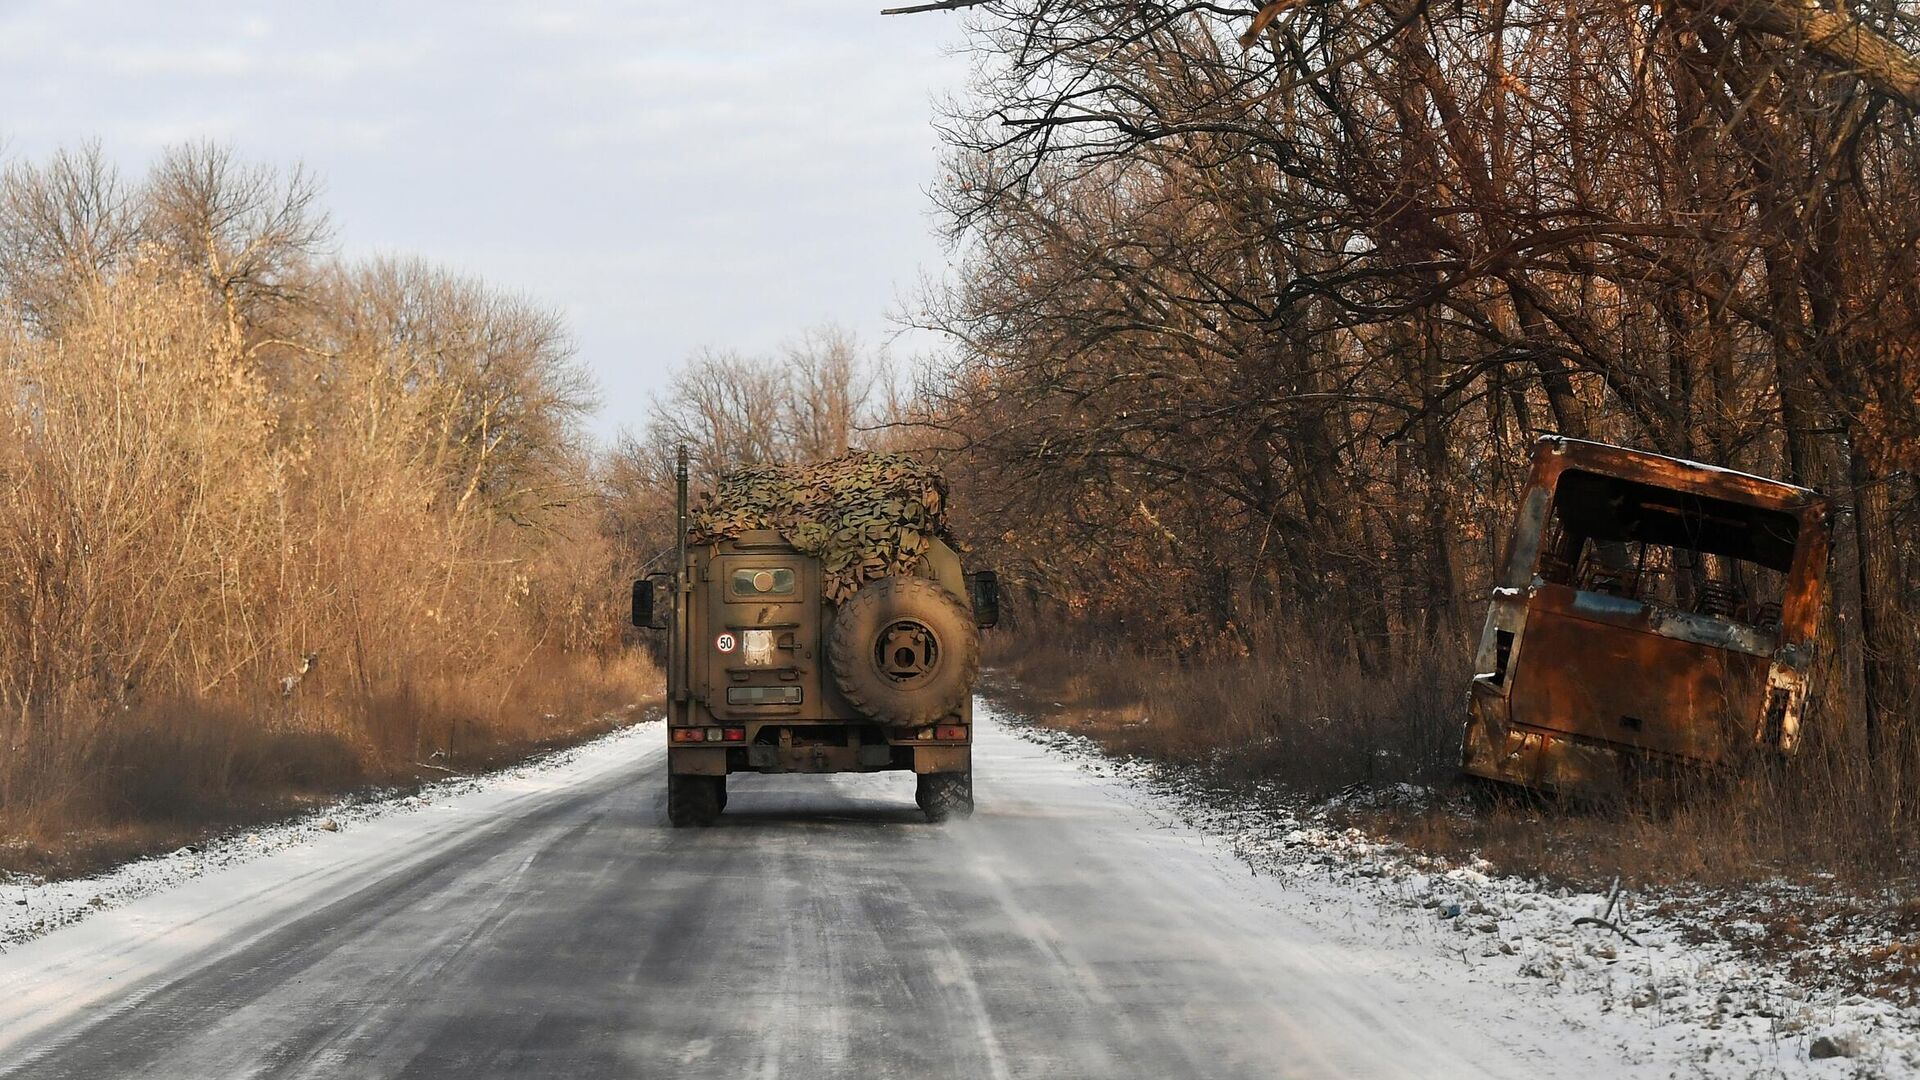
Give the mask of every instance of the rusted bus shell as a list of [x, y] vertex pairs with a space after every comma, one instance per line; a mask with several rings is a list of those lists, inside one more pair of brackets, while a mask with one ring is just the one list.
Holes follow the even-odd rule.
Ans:
[[[1601, 443], [1548, 436], [1535, 445], [1532, 470], [1498, 576], [1476, 660], [1463, 744], [1463, 768], [1470, 774], [1547, 790], [1598, 793], [1616, 792], [1648, 763], [1719, 765], [1753, 745], [1784, 754], [1795, 750], [1826, 598], [1831, 509], [1829, 501], [1811, 490], [1751, 475]], [[1783, 567], [1777, 628], [1681, 610], [1643, 599], [1587, 590], [1542, 576], [1543, 552], [1562, 478], [1573, 470], [1686, 496], [1786, 515], [1796, 523], [1791, 554]]]

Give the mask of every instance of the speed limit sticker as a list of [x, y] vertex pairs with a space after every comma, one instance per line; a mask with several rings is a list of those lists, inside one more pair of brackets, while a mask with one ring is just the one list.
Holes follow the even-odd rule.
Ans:
[[731, 633], [720, 633], [715, 640], [715, 646], [718, 651], [725, 653], [733, 653], [738, 645], [735, 636]]

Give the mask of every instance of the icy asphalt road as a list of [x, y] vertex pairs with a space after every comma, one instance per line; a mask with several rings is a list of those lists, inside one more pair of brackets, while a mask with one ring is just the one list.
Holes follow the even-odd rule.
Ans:
[[1577, 1038], [1531, 1016], [1522, 1000], [1459, 992], [1402, 964], [1403, 948], [1344, 914], [1310, 906], [1106, 780], [985, 720], [975, 752], [979, 813], [970, 821], [929, 827], [912, 807], [910, 776], [734, 777], [723, 823], [709, 830], [669, 830], [663, 817], [664, 755], [658, 726], [602, 746], [547, 774], [426, 810], [349, 828], [105, 913], [0, 956], [0, 1076], [45, 1078], [182, 1077], [968, 1077], [1597, 1077]]

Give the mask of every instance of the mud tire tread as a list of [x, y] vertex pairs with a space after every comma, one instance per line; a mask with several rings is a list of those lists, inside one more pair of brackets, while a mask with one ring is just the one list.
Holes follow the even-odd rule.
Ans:
[[922, 774], [917, 785], [916, 800], [930, 823], [938, 824], [955, 817], [964, 819], [972, 815], [974, 807], [970, 772]]
[[675, 828], [712, 826], [718, 818], [724, 805], [724, 778], [698, 775], [669, 774], [667, 807], [669, 822]]

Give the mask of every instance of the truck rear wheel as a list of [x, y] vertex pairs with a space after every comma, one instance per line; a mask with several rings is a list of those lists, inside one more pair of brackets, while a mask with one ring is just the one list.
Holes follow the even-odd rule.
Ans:
[[931, 823], [941, 823], [952, 817], [969, 818], [974, 810], [970, 771], [958, 773], [939, 773], [921, 774], [917, 777], [916, 802]]
[[917, 577], [887, 577], [864, 584], [835, 614], [828, 655], [838, 688], [855, 709], [872, 720], [897, 727], [934, 723], [958, 709], [969, 696], [979, 665], [979, 636], [968, 613], [957, 599], [934, 580]]
[[677, 828], [695, 826], [703, 827], [712, 825], [723, 809], [725, 800], [725, 778], [720, 776], [695, 775], [670, 773], [668, 777], [668, 815], [670, 824]]

